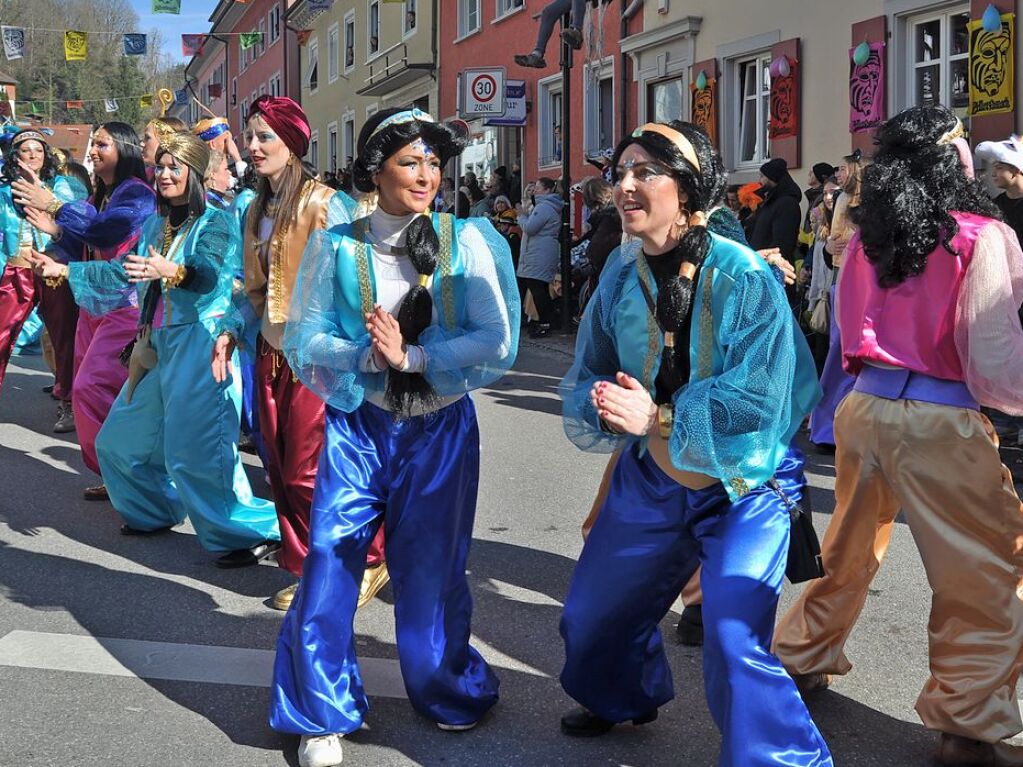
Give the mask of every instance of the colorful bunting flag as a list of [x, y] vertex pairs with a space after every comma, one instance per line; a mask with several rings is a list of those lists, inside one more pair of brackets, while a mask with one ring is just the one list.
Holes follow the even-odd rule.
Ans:
[[151, 108], [154, 102], [152, 94], [145, 94], [140, 97], [139, 101], [139, 105], [140, 109], [144, 109]]
[[240, 33], [240, 44], [242, 49], [245, 50], [261, 43], [263, 34], [259, 32], [254, 32], [250, 33]]
[[26, 40], [25, 29], [20, 27], [6, 26], [2, 26], [0, 29], [2, 33], [4, 52], [7, 60], [15, 60], [23, 58], [26, 44]]
[[329, 10], [333, 3], [333, 0], [308, 0], [308, 11], [322, 11]]
[[66, 102], [66, 107], [68, 110], [75, 109], [79, 110], [84, 109], [84, 104], [82, 100], [70, 100]]
[[64, 34], [64, 49], [66, 61], [85, 61], [87, 58], [87, 35], [84, 31], [68, 30]]
[[181, 34], [182, 48], [182, 55], [186, 57], [201, 56], [203, 51], [207, 36], [204, 34]]
[[30, 102], [29, 113], [35, 115], [42, 115], [46, 113], [39, 104], [35, 102]]
[[174, 103], [179, 106], [183, 106], [188, 105], [190, 100], [187, 88], [183, 88], [174, 92]]
[[123, 34], [123, 49], [124, 55], [130, 56], [139, 55], [145, 55], [147, 51], [147, 35], [139, 33]]
[[171, 14], [180, 15], [181, 0], [152, 0], [152, 13], [157, 14]]
[[222, 84], [218, 83], [211, 83], [208, 87], [208, 94], [211, 99], [220, 98], [223, 91]]
[[116, 99], [111, 99], [109, 98], [104, 100], [105, 110], [108, 113], [110, 113], [118, 111], [118, 104]]

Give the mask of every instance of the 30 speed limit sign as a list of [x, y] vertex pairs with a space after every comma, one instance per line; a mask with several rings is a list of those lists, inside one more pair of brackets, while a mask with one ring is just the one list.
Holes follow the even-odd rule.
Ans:
[[481, 117], [499, 117], [505, 113], [505, 68], [501, 67], [494, 68], [466, 69], [461, 74], [462, 89], [461, 108], [462, 116], [466, 119]]

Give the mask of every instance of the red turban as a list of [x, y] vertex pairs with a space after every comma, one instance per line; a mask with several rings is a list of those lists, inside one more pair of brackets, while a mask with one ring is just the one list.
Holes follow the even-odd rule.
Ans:
[[299, 158], [305, 155], [309, 146], [311, 135], [311, 129], [306, 114], [298, 103], [289, 97], [277, 97], [264, 95], [257, 98], [250, 107], [248, 118], [259, 114], [272, 129], [277, 133], [288, 148]]

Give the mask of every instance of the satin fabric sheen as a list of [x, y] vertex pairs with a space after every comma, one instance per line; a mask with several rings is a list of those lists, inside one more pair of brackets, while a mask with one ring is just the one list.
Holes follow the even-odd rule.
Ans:
[[96, 438], [112, 406], [127, 378], [127, 369], [119, 360], [120, 353], [137, 333], [139, 314], [137, 307], [130, 306], [101, 316], [91, 314], [84, 309], [80, 310], [75, 343], [75, 375], [73, 389], [72, 406], [76, 428], [76, 435], [80, 445], [84, 463], [93, 473], [100, 474], [100, 469], [96, 451]]
[[[673, 699], [674, 688], [658, 625], [687, 581], [702, 563], [705, 691], [710, 711], [722, 735], [719, 767], [831, 767], [833, 759], [789, 676], [769, 650], [786, 565], [790, 528], [789, 513], [779, 497], [765, 485], [732, 502], [720, 482], [702, 490], [687, 490], [662, 472], [649, 454], [632, 445], [623, 452], [615, 468], [605, 503], [592, 526], [570, 586], [560, 627], [567, 654], [560, 681], [567, 693], [589, 710], [610, 721], [621, 722], [644, 715]], [[801, 499], [803, 458], [796, 449], [789, 449], [775, 474], [780, 487], [794, 501]]]
[[469, 641], [472, 604], [465, 572], [475, 514], [479, 466], [479, 434], [474, 405], [468, 396], [434, 413], [396, 422], [392, 414], [366, 402], [349, 414], [327, 407], [325, 437], [312, 509], [309, 552], [300, 586], [279, 635], [271, 694], [270, 726], [279, 731], [300, 734], [349, 733], [359, 728], [369, 707], [356, 659], [353, 621], [369, 545], [381, 524], [386, 530], [388, 565], [394, 591], [397, 647], [406, 690], [413, 708], [433, 721], [451, 724], [475, 723], [498, 699], [498, 679]]
[[775, 650], [790, 672], [845, 674], [853, 667], [843, 650], [867, 597], [868, 588], [888, 549], [896, 515], [901, 507], [922, 559], [933, 594], [928, 628], [930, 673], [916, 704], [917, 711], [928, 728], [994, 744], [1022, 730], [1015, 689], [1023, 655], [1023, 517], [1010, 472], [1000, 463], [996, 435], [988, 419], [978, 411], [904, 399], [891, 400], [855, 391], [845, 398], [836, 416], [836, 508], [821, 548], [827, 577], [811, 582], [777, 626]]
[[53, 397], [63, 400], [71, 400], [74, 371], [74, 344], [75, 330], [78, 318], [78, 309], [69, 288], [66, 283], [55, 289], [48, 288], [29, 268], [6, 265], [0, 277], [0, 388], [5, 376], [5, 372], [22, 327], [35, 305], [39, 304], [39, 313], [50, 336], [54, 350], [56, 367]]
[[158, 365], [143, 378], [134, 391], [130, 405], [120, 393], [96, 440], [101, 472], [114, 507], [130, 527], [146, 531], [177, 524], [188, 515], [204, 548], [214, 553], [250, 547], [265, 540], [279, 538], [276, 513], [272, 502], [254, 497], [238, 456], [237, 441], [240, 424], [240, 383], [234, 379], [217, 385], [208, 369], [214, 340], [209, 329], [199, 322], [154, 329], [151, 340], [158, 356]]

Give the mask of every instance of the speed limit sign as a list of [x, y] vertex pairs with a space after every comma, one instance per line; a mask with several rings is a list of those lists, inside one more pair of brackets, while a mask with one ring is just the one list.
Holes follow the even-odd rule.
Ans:
[[500, 117], [506, 112], [505, 99], [505, 68], [499, 66], [493, 68], [467, 69], [461, 73], [461, 114], [464, 119], [472, 119], [482, 117]]

